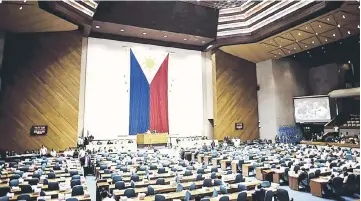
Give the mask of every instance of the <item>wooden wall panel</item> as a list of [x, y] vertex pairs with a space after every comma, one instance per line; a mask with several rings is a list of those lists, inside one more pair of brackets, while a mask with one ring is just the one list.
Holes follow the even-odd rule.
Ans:
[[[216, 51], [212, 58], [213, 60], [214, 80], [214, 94], [215, 98], [214, 107], [215, 114], [214, 119], [215, 126], [214, 131], [214, 139], [223, 140], [225, 136], [234, 137], [238, 137], [243, 140], [254, 139], [258, 138], [259, 134], [258, 129], [257, 93], [256, 65], [253, 63], [220, 51]], [[235, 130], [235, 122], [243, 122], [244, 126], [244, 130]]]
[[[3, 68], [1, 72], [2, 82], [0, 109], [0, 148], [8, 150], [12, 150], [20, 152], [27, 150], [39, 149], [41, 145], [58, 150], [76, 146], [77, 138], [78, 112], [78, 107], [80, 83], [80, 76], [82, 36], [77, 30], [70, 32], [47, 33], [25, 34], [7, 34], [5, 41], [5, 48]], [[48, 136], [30, 136], [30, 129], [32, 125], [48, 125]]]

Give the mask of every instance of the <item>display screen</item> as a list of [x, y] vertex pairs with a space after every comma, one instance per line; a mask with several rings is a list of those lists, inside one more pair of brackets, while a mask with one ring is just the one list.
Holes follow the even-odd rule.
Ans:
[[329, 96], [325, 96], [319, 97], [320, 96], [316, 97], [300, 97], [294, 98], [294, 112], [295, 120], [297, 123], [316, 122], [314, 123], [321, 122], [329, 122], [331, 119], [329, 100]]
[[48, 130], [48, 126], [46, 125], [35, 125], [37, 126], [32, 126], [30, 132], [31, 135], [33, 136], [42, 135], [46, 135]]

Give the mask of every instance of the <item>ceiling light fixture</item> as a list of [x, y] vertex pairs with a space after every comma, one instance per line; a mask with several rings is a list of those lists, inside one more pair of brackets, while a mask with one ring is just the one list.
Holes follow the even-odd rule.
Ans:
[[301, 34], [299, 31], [298, 35], [300, 36]]
[[333, 36], [334, 37], [337, 35], [334, 33]]
[[323, 52], [326, 53], [326, 51]]
[[148, 33], [144, 32], [141, 34], [145, 35]]
[[319, 25], [317, 26], [320, 28], [323, 26]]
[[296, 56], [297, 55], [294, 55], [294, 59]]
[[19, 10], [22, 10], [24, 8], [21, 6], [20, 5]]
[[288, 51], [289, 54], [291, 51]]
[[283, 46], [280, 45], [279, 47], [281, 48]]
[[321, 49], [324, 49], [324, 47], [321, 47]]
[[294, 47], [294, 51], [295, 50], [298, 48]]
[[2, 3], [2, 0], [0, 0], [0, 3]]
[[346, 18], [345, 15], [341, 16], [345, 19]]
[[123, 32], [126, 30], [122, 29], [119, 31]]
[[329, 39], [325, 39], [326, 43], [328, 40]]
[[347, 32], [350, 36], [351, 32], [350, 31]]
[[306, 29], [308, 29], [307, 25], [305, 28]]
[[27, 0], [24, 0], [24, 2], [25, 4]]
[[313, 44], [316, 42], [312, 41]]
[[328, 21], [331, 19], [327, 18], [327, 22]]
[[164, 38], [167, 38], [169, 36], [165, 35], [164, 34]]
[[318, 35], [317, 31], [316, 34], [317, 35]]
[[308, 54], [311, 52], [307, 51]]
[[305, 45], [305, 49], [306, 48], [309, 46]]
[[184, 42], [185, 41], [188, 39], [184, 38]]
[[202, 41], [202, 43], [205, 43], [205, 41]]
[[358, 24], [357, 28], [359, 29], [360, 27]]
[[97, 25], [96, 24], [95, 28], [98, 29], [101, 27]]
[[336, 25], [340, 28], [340, 24]]
[[351, 62], [352, 61], [348, 61], [349, 65]]

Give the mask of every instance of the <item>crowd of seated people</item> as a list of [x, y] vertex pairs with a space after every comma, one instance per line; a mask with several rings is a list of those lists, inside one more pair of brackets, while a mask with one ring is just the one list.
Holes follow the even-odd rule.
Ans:
[[20, 155], [16, 154], [17, 157], [5, 157], [6, 160], [0, 160], [0, 171], [1, 175], [0, 184], [0, 201], [13, 200], [24, 200], [28, 201], [33, 200], [43, 200], [54, 199], [71, 201], [84, 200], [90, 200], [89, 193], [87, 192], [87, 188], [80, 164], [79, 160], [76, 158], [64, 156], [63, 153], [59, 154], [53, 149], [49, 151], [45, 146], [42, 146], [38, 152], [38, 154], [24, 154]]

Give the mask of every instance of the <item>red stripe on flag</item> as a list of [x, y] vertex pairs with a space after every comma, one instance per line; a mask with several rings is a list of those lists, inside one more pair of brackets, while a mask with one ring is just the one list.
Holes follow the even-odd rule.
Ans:
[[157, 132], [169, 132], [168, 113], [168, 59], [169, 55], [167, 55], [154, 78], [153, 79], [150, 85], [150, 130], [157, 130]]

